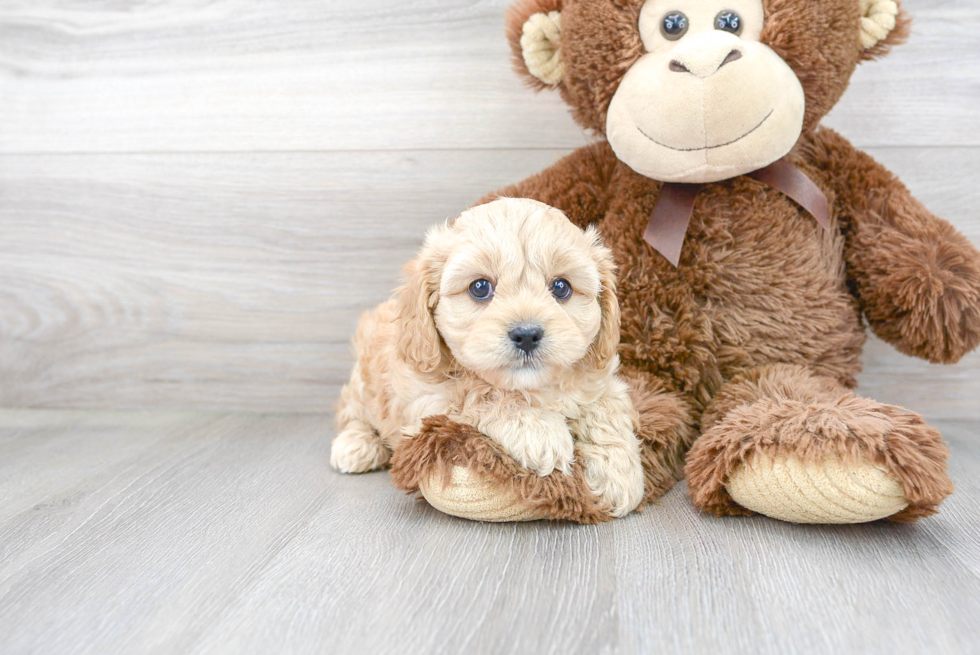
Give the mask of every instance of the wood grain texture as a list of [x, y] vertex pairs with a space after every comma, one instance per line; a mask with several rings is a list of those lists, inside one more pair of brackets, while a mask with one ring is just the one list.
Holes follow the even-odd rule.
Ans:
[[[461, 148], [564, 148], [580, 146], [585, 139], [554, 94], [532, 95], [511, 71], [502, 18], [510, 0], [419, 0], [409, 3], [372, 0], [357, 3], [316, 0], [176, 0], [133, 3], [56, 0], [6, 0], [0, 8], [0, 152], [294, 151]], [[858, 145], [980, 145], [980, 115], [975, 111], [980, 75], [980, 8], [974, 0], [907, 0], [903, 4], [917, 17], [912, 40], [880, 62], [862, 66], [850, 90], [827, 122], [852, 137]]]
[[[457, 214], [482, 194], [544, 168], [567, 151], [519, 150], [347, 153], [0, 156], [0, 407], [153, 407], [271, 411], [328, 411], [351, 365], [348, 342], [360, 313], [387, 297], [397, 283], [400, 267], [414, 254], [427, 227]], [[943, 417], [976, 417], [975, 398], [980, 396], [980, 355], [972, 354], [955, 367], [934, 366], [904, 357], [883, 344], [872, 342], [862, 383], [864, 394]], [[980, 221], [972, 209], [980, 205], [980, 191], [963, 171], [980, 170], [980, 148], [886, 148], [870, 151], [899, 174], [925, 203], [980, 244]]]
[[[386, 472], [346, 477], [327, 470], [328, 431], [321, 416], [297, 416], [16, 412], [0, 411], [0, 652], [8, 653], [425, 653], [582, 653], [721, 652], [950, 653], [975, 653], [980, 631], [980, 467], [974, 422], [941, 422], [952, 449], [952, 475], [959, 488], [940, 515], [915, 525], [795, 526], [759, 517], [716, 519], [696, 514], [681, 486], [644, 513], [598, 527], [540, 523], [503, 525], [476, 524], [445, 516], [391, 488]], [[47, 460], [59, 472], [37, 470]]]
[[[484, 193], [541, 169], [586, 140], [555, 96], [528, 92], [510, 69], [501, 20], [507, 0], [420, 0], [408, 4], [371, 0], [355, 4], [314, 0], [173, 0], [145, 3], [9, 0], [0, 9], [0, 407], [168, 408], [327, 412], [351, 365], [347, 342], [360, 312], [386, 297], [427, 226], [454, 215]], [[902, 175], [921, 199], [980, 244], [979, 195], [972, 173], [980, 168], [980, 119], [975, 109], [980, 72], [980, 8], [971, 0], [905, 1], [918, 20], [912, 40], [885, 59], [861, 67], [848, 94], [827, 121]], [[862, 381], [865, 394], [941, 416], [974, 417], [973, 399], [980, 394], [980, 359], [974, 354], [954, 368], [933, 367], [904, 357], [872, 340]]]

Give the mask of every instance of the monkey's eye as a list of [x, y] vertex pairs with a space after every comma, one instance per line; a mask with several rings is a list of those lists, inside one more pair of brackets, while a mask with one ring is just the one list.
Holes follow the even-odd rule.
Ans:
[[671, 11], [665, 15], [661, 27], [661, 31], [664, 37], [669, 40], [678, 40], [685, 34], [689, 27], [689, 23], [688, 19], [684, 13], [677, 11]]
[[572, 294], [572, 285], [565, 279], [556, 279], [551, 286], [551, 290], [552, 294], [557, 300], [562, 301], [568, 300]]
[[469, 292], [472, 298], [478, 301], [486, 301], [492, 298], [494, 291], [493, 284], [487, 279], [482, 278], [472, 282], [469, 287]]
[[715, 29], [726, 31], [737, 35], [741, 32], [742, 28], [741, 18], [736, 12], [728, 10], [723, 10], [715, 17]]

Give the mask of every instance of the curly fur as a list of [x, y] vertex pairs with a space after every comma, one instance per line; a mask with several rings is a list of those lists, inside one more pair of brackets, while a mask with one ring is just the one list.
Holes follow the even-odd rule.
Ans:
[[[616, 516], [632, 511], [643, 499], [643, 474], [635, 414], [625, 383], [618, 378], [619, 309], [611, 253], [600, 243], [593, 228], [583, 233], [555, 209], [531, 200], [502, 200], [468, 211], [449, 224], [431, 231], [419, 256], [406, 267], [407, 279], [394, 298], [362, 317], [354, 343], [358, 358], [338, 409], [339, 433], [332, 446], [331, 463], [342, 472], [360, 472], [380, 467], [403, 448], [410, 448], [426, 417], [443, 414], [476, 427], [524, 467], [530, 467], [540, 476], [572, 474], [576, 456], [591, 493], [597, 494]], [[527, 353], [516, 347], [510, 333], [516, 325], [534, 324], [543, 330], [538, 347]], [[485, 302], [470, 297], [469, 285], [476, 279], [490, 280], [496, 290]], [[560, 277], [573, 287], [569, 298], [556, 301], [549, 286]]]

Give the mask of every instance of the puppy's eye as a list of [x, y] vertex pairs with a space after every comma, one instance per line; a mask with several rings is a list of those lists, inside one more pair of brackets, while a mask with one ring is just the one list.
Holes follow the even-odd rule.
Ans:
[[723, 10], [715, 17], [715, 28], [719, 30], [727, 31], [736, 35], [740, 33], [742, 29], [741, 17], [736, 12], [728, 10]]
[[552, 282], [551, 289], [552, 294], [558, 301], [564, 301], [571, 297], [573, 289], [570, 283], [564, 279], [558, 279]]
[[469, 292], [472, 298], [478, 301], [486, 301], [492, 298], [494, 291], [493, 285], [489, 280], [481, 278], [472, 282], [469, 287]]
[[678, 40], [685, 34], [689, 26], [688, 18], [684, 13], [677, 11], [671, 11], [664, 16], [661, 26], [661, 32], [666, 39], [671, 40]]

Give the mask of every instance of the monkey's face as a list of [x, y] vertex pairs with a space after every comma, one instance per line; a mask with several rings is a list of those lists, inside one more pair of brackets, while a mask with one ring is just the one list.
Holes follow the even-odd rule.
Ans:
[[639, 15], [639, 34], [646, 52], [627, 72], [611, 100], [606, 121], [606, 137], [618, 157], [638, 173], [657, 180], [676, 182], [714, 182], [750, 172], [772, 163], [790, 151], [802, 132], [805, 109], [804, 89], [791, 68], [773, 50], [759, 41], [765, 19], [761, 0], [647, 0]]
[[909, 21], [894, 0], [516, 0], [508, 17], [508, 32], [517, 65], [534, 87], [558, 89], [579, 125], [605, 135], [619, 158], [639, 173], [660, 181], [712, 182], [747, 173], [772, 163], [790, 151], [804, 132], [812, 131], [842, 96], [858, 63], [882, 56], [908, 35]]

